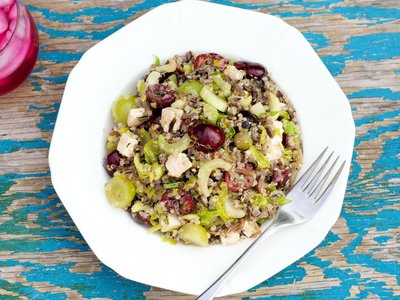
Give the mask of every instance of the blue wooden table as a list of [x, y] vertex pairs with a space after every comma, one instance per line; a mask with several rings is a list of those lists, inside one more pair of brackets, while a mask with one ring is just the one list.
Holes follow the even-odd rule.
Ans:
[[[341, 299], [345, 298], [400, 299], [400, 175], [400, 0], [367, 0], [349, 1], [339, 0], [235, 1], [219, 0], [215, 2], [268, 13], [278, 16], [299, 29], [308, 39], [347, 95], [352, 107], [357, 130], [351, 173], [341, 216], [322, 244], [303, 258], [268, 280], [246, 292], [224, 299]], [[41, 41], [39, 60], [28, 81], [15, 91], [0, 98], [0, 299], [80, 299], [84, 298], [121, 299], [194, 299], [191, 297], [126, 280], [99, 262], [85, 242], [64, 208], [51, 185], [47, 154], [66, 79], [71, 69], [88, 48], [163, 1], [139, 1], [61, 0], [55, 1], [25, 0], [37, 23]]]

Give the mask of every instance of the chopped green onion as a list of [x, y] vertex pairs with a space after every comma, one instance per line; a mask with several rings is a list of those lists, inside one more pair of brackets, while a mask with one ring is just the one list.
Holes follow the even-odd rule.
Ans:
[[155, 63], [153, 63], [157, 66], [161, 65], [160, 64], [160, 60], [159, 57], [155, 55], [154, 58], [155, 56]]
[[163, 184], [163, 188], [166, 189], [174, 189], [179, 188], [180, 184], [180, 182], [176, 182], [174, 183], [167, 183]]

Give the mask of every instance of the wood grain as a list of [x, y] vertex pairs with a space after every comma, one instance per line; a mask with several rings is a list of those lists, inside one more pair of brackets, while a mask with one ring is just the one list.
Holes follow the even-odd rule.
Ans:
[[[247, 292], [221, 299], [334, 299], [355, 298], [388, 299], [400, 298], [400, 116], [400, 0], [361, 0], [355, 1], [337, 0], [239, 1], [219, 0], [215, 2], [277, 15], [301, 31], [313, 46], [348, 97], [352, 108], [356, 126], [356, 139], [351, 171], [341, 216], [322, 244], [294, 264]], [[85, 242], [52, 188], [47, 158], [52, 132], [68, 74], [84, 52], [91, 46], [164, 1], [148, 1], [63, 0], [57, 1], [25, 0], [38, 25], [41, 44], [39, 59], [28, 81], [13, 92], [0, 98], [0, 299], [7, 299], [181, 299], [192, 299], [194, 297], [136, 283], [122, 278], [98, 261]]]

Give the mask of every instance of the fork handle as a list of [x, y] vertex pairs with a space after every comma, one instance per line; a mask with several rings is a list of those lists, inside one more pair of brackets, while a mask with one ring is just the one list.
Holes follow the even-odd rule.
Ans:
[[199, 300], [210, 300], [214, 298], [216, 294], [227, 280], [228, 280], [245, 259], [250, 256], [253, 251], [263, 242], [268, 235], [265, 233], [271, 234], [280, 229], [296, 223], [294, 217], [290, 214], [281, 209], [279, 209], [277, 215], [270, 224], [269, 223], [262, 233], [237, 259], [215, 282], [196, 299]]

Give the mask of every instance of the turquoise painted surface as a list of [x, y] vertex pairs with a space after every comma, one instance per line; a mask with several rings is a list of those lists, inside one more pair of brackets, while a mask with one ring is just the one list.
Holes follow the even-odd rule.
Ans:
[[[389, 243], [399, 243], [399, 238], [390, 233], [399, 227], [400, 211], [394, 203], [400, 199], [399, 175], [400, 157], [400, 91], [388, 86], [374, 87], [365, 86], [347, 94], [354, 111], [360, 110], [355, 102], [361, 99], [366, 103], [377, 100], [396, 103], [397, 108], [379, 113], [356, 118], [357, 134], [351, 172], [341, 217], [347, 230], [346, 237], [332, 231], [318, 248], [270, 279], [249, 290], [248, 299], [276, 299], [331, 298], [342, 299], [351, 296], [352, 286], [360, 287], [354, 298], [371, 297], [393, 299], [400, 297], [387, 282], [388, 275], [398, 286], [400, 281], [399, 252], [397, 247], [397, 258], [389, 256], [385, 259], [375, 254], [381, 254]], [[50, 184], [32, 192], [15, 192], [11, 189], [21, 181], [49, 177], [49, 172], [35, 173], [16, 173], [11, 169], [0, 176], [0, 216], [11, 216], [0, 221], [0, 235], [13, 234], [12, 238], [0, 239], [0, 269], [4, 274], [9, 269], [17, 267], [21, 269], [19, 276], [27, 282], [13, 282], [0, 275], [0, 298], [25, 297], [29, 299], [63, 299], [77, 295], [85, 298], [142, 299], [152, 287], [123, 279], [101, 263], [94, 262], [94, 271], [89, 274], [83, 274], [72, 271], [79, 262], [70, 262], [47, 264], [39, 260], [20, 260], [16, 254], [54, 253], [67, 249], [82, 253], [90, 250], [60, 202]], [[382, 31], [382, 24], [400, 23], [400, 3], [397, 7], [361, 6], [363, 1], [351, 7], [341, 0], [309, 1], [291, 0], [265, 4], [246, 4], [223, 0], [213, 2], [249, 9], [259, 9], [284, 18], [289, 22], [294, 18], [308, 18], [321, 15], [334, 16], [354, 26], [364, 26], [376, 28], [375, 32], [349, 36], [340, 53], [321, 54], [321, 58], [334, 76], [341, 76], [347, 66], [360, 61], [376, 63], [394, 60], [393, 74], [399, 74], [400, 44], [400, 31]], [[71, 11], [60, 12], [26, 1], [34, 16], [40, 16], [38, 26], [39, 31], [50, 40], [73, 38], [82, 41], [101, 40], [123, 26], [115, 23], [157, 6], [165, 1], [144, 1], [127, 9], [107, 7], [93, 7], [76, 10], [73, 6], [85, 1], [71, 1]], [[256, 292], [264, 288], [292, 284], [304, 280], [308, 274], [304, 265], [320, 268], [324, 279], [334, 284], [302, 292], [290, 291], [285, 295], [260, 297]], [[49, 149], [49, 139], [15, 140], [3, 135], [0, 139], [0, 154], [4, 159], [19, 152]], [[53, 131], [59, 105], [59, 99], [50, 105], [30, 105], [27, 109], [38, 116], [36, 128], [44, 133]], [[39, 60], [56, 66], [76, 62], [84, 52], [54, 50], [46, 44], [41, 44]], [[41, 92], [45, 85], [64, 85], [68, 74], [53, 74], [42, 67], [34, 70], [29, 80], [33, 91]], [[360, 164], [360, 152], [364, 144], [369, 142], [382, 143], [382, 149], [368, 170]], [[317, 52], [325, 50], [334, 44], [328, 35], [320, 32], [304, 31], [305, 36]], [[345, 259], [345, 267], [337, 266], [334, 262], [326, 260], [317, 252], [342, 242], [346, 245], [340, 250]], [[84, 18], [90, 18], [93, 24], [110, 24], [95, 30], [70, 30], [68, 25], [84, 23]], [[366, 253], [357, 250], [371, 230], [375, 231], [375, 243]], [[56, 292], [44, 292], [33, 283], [43, 283], [47, 285], [57, 287]], [[11, 203], [33, 199], [29, 204], [10, 211]], [[31, 213], [37, 215], [36, 219], [30, 220]], [[1, 291], [6, 291], [10, 294], [2, 296]], [[55, 23], [61, 26], [48, 26]], [[376, 193], [378, 187], [382, 192]]]

